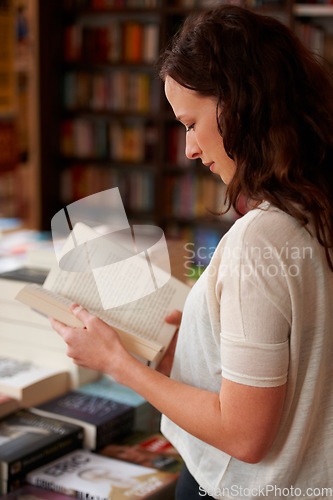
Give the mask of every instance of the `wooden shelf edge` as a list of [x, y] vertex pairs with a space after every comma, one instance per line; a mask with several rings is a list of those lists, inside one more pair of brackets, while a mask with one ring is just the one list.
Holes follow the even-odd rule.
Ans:
[[293, 10], [293, 14], [298, 17], [328, 17], [333, 16], [333, 5], [313, 4], [294, 4]]

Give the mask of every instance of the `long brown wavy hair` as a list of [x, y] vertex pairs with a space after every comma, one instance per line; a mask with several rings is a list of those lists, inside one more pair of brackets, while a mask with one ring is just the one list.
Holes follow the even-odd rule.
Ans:
[[241, 195], [257, 204], [265, 200], [294, 217], [307, 229], [309, 221], [313, 221], [317, 240], [324, 246], [329, 266], [333, 272], [333, 77], [312, 53], [305, 48], [291, 30], [274, 18], [257, 14], [247, 9], [231, 5], [224, 5], [187, 18], [182, 28], [175, 36], [159, 61], [160, 75], [163, 81], [168, 75], [184, 87], [194, 90], [204, 96], [213, 96], [217, 98], [217, 123], [226, 151], [236, 162], [236, 172], [227, 189], [228, 207], [233, 206], [238, 212], [238, 205]]

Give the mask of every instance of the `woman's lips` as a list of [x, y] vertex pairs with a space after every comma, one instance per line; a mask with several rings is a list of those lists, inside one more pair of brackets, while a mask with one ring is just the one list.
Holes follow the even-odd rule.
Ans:
[[213, 170], [214, 162], [210, 162], [212, 163], [204, 163], [204, 165], [210, 169], [212, 172]]
[[213, 172], [214, 172], [214, 167], [215, 163], [213, 162], [210, 163], [209, 164], [208, 162], [207, 167], [209, 167], [210, 171]]

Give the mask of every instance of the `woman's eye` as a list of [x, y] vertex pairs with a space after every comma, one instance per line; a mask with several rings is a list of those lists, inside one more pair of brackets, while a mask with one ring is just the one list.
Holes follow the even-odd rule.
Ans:
[[189, 131], [194, 129], [194, 123], [192, 124], [188, 127], [186, 125], [185, 129], [186, 127], [186, 133], [189, 132]]

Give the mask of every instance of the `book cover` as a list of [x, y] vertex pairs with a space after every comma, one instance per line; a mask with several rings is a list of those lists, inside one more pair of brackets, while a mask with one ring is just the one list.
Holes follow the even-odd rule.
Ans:
[[111, 399], [77, 391], [70, 391], [61, 396], [53, 399], [36, 407], [32, 408], [32, 411], [40, 415], [52, 417], [81, 426], [84, 430], [84, 447], [94, 450], [102, 447], [129, 432], [133, 429], [134, 419], [134, 409], [133, 407]]
[[[87, 450], [81, 450], [69, 454], [45, 466], [38, 468], [27, 475], [27, 480], [30, 484], [56, 491], [78, 498], [93, 498], [97, 500], [132, 500], [154, 498], [161, 500], [165, 498], [172, 498], [171, 494], [175, 486], [177, 475], [138, 465], [129, 463], [100, 455]], [[165, 496], [167, 492], [169, 496]]]
[[183, 460], [177, 451], [167, 439], [159, 432], [152, 434], [144, 432], [133, 432], [122, 439], [103, 448], [98, 452], [102, 455], [149, 467], [152, 467], [163, 471], [180, 474], [179, 473], [183, 465]]
[[69, 390], [70, 381], [68, 372], [67, 371], [39, 366], [29, 361], [25, 361], [4, 357], [0, 357], [0, 391], [4, 394], [20, 401], [21, 406], [26, 407], [42, 403], [48, 399], [55, 397]]
[[134, 411], [134, 420], [133, 431], [156, 432], [160, 429], [160, 419], [161, 415], [159, 411], [155, 408], [140, 395], [127, 387], [119, 383], [110, 377], [105, 375], [98, 380], [81, 386], [76, 391], [109, 399], [133, 407]]
[[0, 476], [6, 491], [1, 491], [4, 493], [10, 490], [11, 483], [24, 478], [25, 474], [33, 469], [49, 462], [82, 446], [83, 438], [83, 432], [82, 428], [76, 425], [63, 422], [55, 419], [43, 417], [35, 414], [29, 410], [22, 409], [0, 420]]

